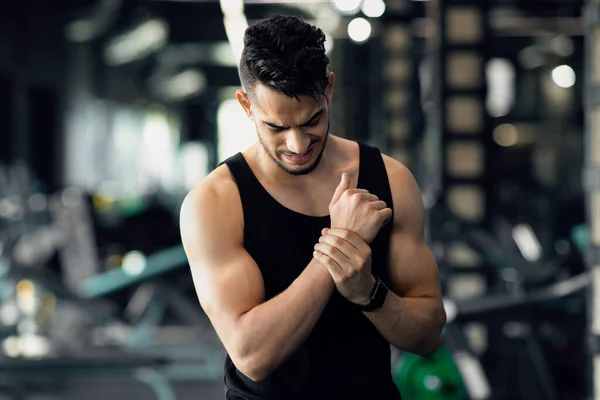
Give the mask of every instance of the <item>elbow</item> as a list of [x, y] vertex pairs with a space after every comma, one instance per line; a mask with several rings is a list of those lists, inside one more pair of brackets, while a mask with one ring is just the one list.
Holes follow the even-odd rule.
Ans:
[[446, 315], [442, 308], [442, 311], [438, 314], [436, 319], [429, 331], [429, 334], [423, 336], [423, 340], [419, 344], [417, 354], [423, 357], [427, 358], [433, 356], [436, 352], [442, 343], [443, 339], [443, 329], [446, 323]]
[[255, 360], [251, 358], [244, 358], [240, 359], [238, 358], [234, 363], [239, 372], [240, 372], [249, 379], [257, 383], [263, 381], [267, 378], [268, 374], [267, 368], [263, 365]]
[[233, 363], [238, 371], [242, 373], [246, 377], [254, 382], [260, 382], [266, 379], [271, 370], [269, 367], [267, 359], [259, 352], [246, 350], [240, 345], [237, 350], [230, 355]]
[[426, 340], [423, 341], [419, 347], [418, 355], [422, 357], [428, 358], [434, 355], [440, 346], [442, 342], [442, 337], [441, 333], [437, 333]]

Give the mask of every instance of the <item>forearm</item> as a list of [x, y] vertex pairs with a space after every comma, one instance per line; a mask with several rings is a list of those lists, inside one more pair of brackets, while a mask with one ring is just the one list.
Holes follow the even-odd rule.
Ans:
[[243, 335], [243, 358], [247, 365], [247, 369], [250, 379], [261, 380], [273, 370], [289, 358], [309, 335], [321, 314], [331, 295], [335, 286], [329, 274], [316, 260], [312, 259], [301, 275], [283, 292], [266, 302], [245, 313], [240, 319], [239, 328]]
[[382, 307], [374, 311], [364, 313], [386, 340], [399, 349], [424, 356], [433, 354], [441, 342], [441, 335], [446, 319], [445, 313], [440, 299], [430, 298], [414, 298], [400, 297], [390, 290]]

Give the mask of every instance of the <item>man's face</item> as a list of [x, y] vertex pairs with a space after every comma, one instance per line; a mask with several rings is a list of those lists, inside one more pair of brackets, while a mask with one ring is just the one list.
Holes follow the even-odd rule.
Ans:
[[[331, 88], [327, 88], [325, 96], [321, 96], [316, 100], [309, 96], [298, 96], [300, 101], [270, 89], [257, 83], [252, 100], [247, 99], [247, 104], [238, 96], [240, 102], [250, 117], [254, 120], [261, 145], [272, 160], [283, 170], [292, 175], [304, 175], [313, 171], [318, 165], [325, 148], [329, 130], [329, 120], [328, 107], [331, 97]], [[334, 80], [332, 74], [330, 87]]]

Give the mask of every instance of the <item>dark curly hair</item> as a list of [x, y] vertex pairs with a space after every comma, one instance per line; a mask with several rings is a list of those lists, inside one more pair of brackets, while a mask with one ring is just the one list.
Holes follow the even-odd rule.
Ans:
[[241, 56], [239, 72], [242, 87], [251, 97], [257, 82], [286, 95], [298, 99], [298, 95], [308, 95], [316, 99], [319, 95], [323, 94], [328, 82], [327, 73], [329, 59], [325, 53], [325, 35], [322, 30], [305, 22], [294, 16], [275, 15], [250, 27], [245, 31], [244, 42], [244, 48]]

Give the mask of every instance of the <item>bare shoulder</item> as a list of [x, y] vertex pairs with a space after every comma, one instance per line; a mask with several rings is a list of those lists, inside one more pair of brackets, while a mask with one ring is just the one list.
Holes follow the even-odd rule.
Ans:
[[421, 193], [417, 183], [409, 168], [397, 160], [382, 153], [382, 156], [387, 173], [394, 203], [395, 220], [422, 216], [424, 212], [424, 208]]
[[236, 185], [226, 165], [221, 165], [208, 175], [189, 192], [184, 201], [184, 205], [189, 206], [193, 203], [217, 200], [225, 200], [237, 193]]
[[223, 165], [217, 168], [188, 193], [182, 204], [180, 212], [180, 225], [182, 240], [186, 247], [186, 242], [203, 243], [213, 243], [212, 234], [218, 235], [222, 238], [242, 239], [243, 231], [243, 217], [241, 203], [237, 186], [227, 166]]

